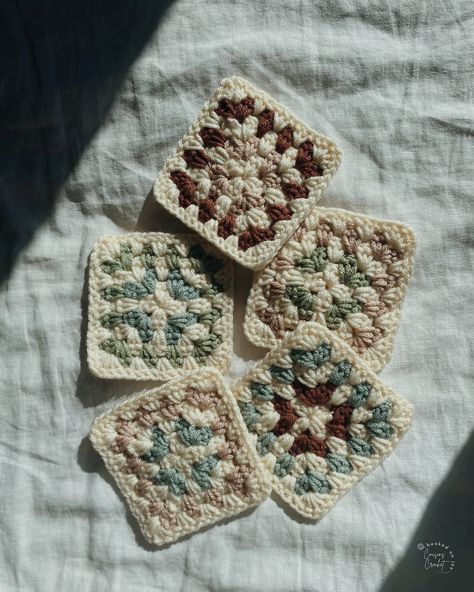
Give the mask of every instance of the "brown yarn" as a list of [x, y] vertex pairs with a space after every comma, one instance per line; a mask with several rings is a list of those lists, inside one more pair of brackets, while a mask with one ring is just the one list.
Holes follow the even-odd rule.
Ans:
[[236, 219], [236, 217], [232, 215], [228, 215], [218, 221], [218, 226], [217, 233], [220, 237], [225, 239], [232, 235]]
[[306, 431], [298, 435], [295, 439], [292, 445], [288, 451], [292, 456], [297, 456], [304, 453], [312, 453], [323, 458], [325, 457], [328, 451], [327, 445], [324, 439], [321, 439], [312, 434], [308, 429]]
[[300, 199], [306, 199], [309, 193], [308, 189], [303, 185], [292, 182], [283, 184], [282, 188], [283, 192], [287, 198], [287, 199], [291, 200]]
[[250, 248], [255, 246], [264, 241], [271, 240], [274, 238], [275, 231], [271, 228], [255, 228], [244, 232], [239, 236], [238, 243], [239, 249], [245, 251]]
[[215, 210], [216, 208], [214, 200], [207, 198], [199, 203], [198, 219], [202, 223], [204, 223], [215, 217]]
[[219, 129], [206, 127], [200, 129], [199, 133], [202, 139], [205, 146], [209, 148], [218, 147], [224, 147], [225, 143], [225, 137], [223, 133]]
[[352, 406], [346, 402], [342, 404], [331, 408], [333, 415], [332, 419], [326, 426], [326, 430], [329, 435], [345, 440], [348, 438], [348, 433], [347, 429], [351, 421], [353, 410]]
[[282, 205], [271, 205], [266, 208], [266, 212], [274, 223], [283, 220], [289, 220], [292, 218], [292, 214], [291, 210], [287, 207]]
[[188, 167], [193, 168], [203, 169], [208, 165], [210, 161], [206, 154], [203, 150], [197, 150], [193, 149], [184, 151], [182, 156], [186, 163]]
[[177, 187], [180, 192], [179, 199], [179, 205], [185, 208], [194, 203], [193, 197], [197, 187], [196, 183], [185, 173], [181, 171], [174, 171], [170, 174], [170, 178]]
[[317, 164], [313, 162], [313, 142], [307, 141], [301, 144], [298, 151], [295, 164], [295, 168], [302, 174], [303, 178], [315, 177], [323, 175], [323, 169]]
[[277, 152], [281, 154], [293, 145], [293, 128], [288, 125], [280, 131], [278, 135], [275, 148]]
[[273, 129], [274, 116], [274, 112], [268, 109], [266, 109], [260, 113], [257, 118], [258, 120], [258, 126], [256, 134], [257, 137], [260, 138], [265, 134]]
[[236, 104], [227, 99], [221, 99], [218, 104], [218, 106], [214, 111], [220, 116], [226, 118], [233, 118], [242, 123], [248, 115], [252, 115], [254, 108], [254, 100], [250, 97], [246, 97]]
[[274, 407], [281, 417], [272, 431], [277, 436], [281, 436], [289, 431], [297, 420], [298, 416], [293, 407], [291, 402], [276, 394], [272, 402]]
[[319, 384], [315, 387], [309, 387], [296, 379], [292, 384], [296, 397], [304, 404], [310, 406], [322, 405], [327, 403], [336, 389], [336, 386], [328, 383], [324, 384]]

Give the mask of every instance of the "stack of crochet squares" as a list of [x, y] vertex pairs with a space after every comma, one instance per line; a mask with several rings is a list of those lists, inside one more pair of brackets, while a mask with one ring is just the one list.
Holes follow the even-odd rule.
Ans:
[[[376, 375], [390, 358], [399, 321], [402, 302], [411, 273], [415, 242], [412, 231], [404, 225], [316, 204], [341, 163], [341, 152], [332, 141], [309, 128], [281, 105], [240, 78], [228, 78], [221, 83], [164, 166], [154, 186], [154, 198], [196, 234], [136, 233], [101, 238], [91, 254], [89, 287], [88, 362], [90, 370], [100, 378], [169, 381], [158, 388], [143, 392], [95, 419], [90, 438], [117, 483], [148, 541], [162, 545], [261, 503], [273, 491], [302, 516], [319, 520], [337, 500], [391, 452], [410, 425], [413, 406], [381, 382]], [[248, 340], [270, 352], [231, 388], [223, 378], [232, 356], [233, 295], [233, 261], [256, 271], [247, 305], [244, 328]]]

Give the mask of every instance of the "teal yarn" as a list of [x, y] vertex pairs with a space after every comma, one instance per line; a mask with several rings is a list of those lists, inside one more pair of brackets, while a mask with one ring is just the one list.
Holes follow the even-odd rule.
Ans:
[[304, 272], [322, 272], [325, 268], [328, 262], [328, 255], [326, 247], [320, 246], [315, 249], [309, 258], [304, 258], [296, 263], [296, 268]]
[[347, 360], [343, 360], [335, 366], [330, 375], [328, 379], [328, 383], [334, 386], [339, 386], [346, 382], [350, 376], [352, 370], [352, 366]]
[[284, 478], [288, 474], [290, 473], [293, 467], [295, 460], [293, 456], [288, 453], [285, 453], [277, 459], [275, 463], [274, 470], [274, 474], [280, 478]]
[[146, 453], [142, 455], [143, 460], [147, 462], [156, 462], [160, 461], [168, 455], [170, 450], [170, 445], [168, 440], [165, 436], [164, 432], [156, 425], [152, 430], [154, 441], [152, 448]]
[[316, 350], [311, 351], [295, 349], [291, 349], [290, 356], [295, 364], [312, 369], [317, 369], [330, 359], [331, 351], [331, 347], [325, 343], [321, 343]]
[[167, 323], [165, 329], [165, 337], [168, 344], [177, 344], [185, 328], [194, 324], [197, 322], [197, 316], [191, 313], [179, 313], [172, 316], [168, 318]]
[[352, 390], [351, 394], [348, 400], [349, 404], [355, 409], [363, 405], [366, 401], [370, 394], [372, 389], [372, 385], [366, 381], [354, 386]]
[[122, 314], [109, 313], [103, 316], [100, 320], [102, 326], [110, 329], [116, 327], [121, 324], [127, 324], [132, 327], [137, 329], [138, 334], [141, 340], [145, 342], [150, 341], [153, 337], [154, 333], [151, 328], [149, 316], [139, 309], [135, 309]]
[[107, 339], [100, 343], [99, 348], [108, 353], [112, 354], [118, 357], [121, 363], [125, 366], [130, 366], [132, 360], [132, 356], [126, 342], [122, 340], [119, 340], [113, 337]]
[[171, 297], [179, 301], [189, 301], [198, 298], [200, 294], [199, 290], [186, 283], [179, 268], [173, 270], [169, 272], [166, 283], [168, 291]]
[[248, 429], [251, 430], [255, 424], [259, 421], [260, 415], [255, 406], [248, 402], [243, 403], [239, 403], [239, 407], [241, 412], [241, 414]]
[[392, 407], [390, 401], [385, 401], [381, 404], [373, 409], [372, 417], [373, 418], [366, 423], [366, 427], [372, 435], [385, 439], [387, 439], [391, 437], [393, 433], [393, 428], [387, 421], [390, 415]]
[[270, 369], [270, 373], [273, 379], [283, 383], [290, 384], [295, 380], [295, 374], [291, 368], [285, 368], [274, 365]]
[[127, 282], [122, 286], [113, 285], [106, 288], [101, 291], [101, 297], [107, 301], [113, 301], [122, 298], [127, 298], [137, 300], [141, 299], [149, 295], [154, 293], [157, 279], [156, 273], [154, 269], [148, 269], [145, 273], [142, 283], [134, 282]]
[[294, 490], [297, 495], [302, 495], [306, 493], [313, 492], [321, 494], [325, 494], [329, 493], [332, 487], [324, 476], [318, 473], [307, 470], [304, 474], [298, 476], [295, 483]]
[[216, 455], [210, 455], [201, 461], [195, 462], [192, 467], [191, 474], [194, 481], [198, 484], [201, 489], [206, 490], [212, 486], [212, 482], [210, 477], [210, 473], [217, 465], [219, 461], [219, 457]]
[[250, 386], [250, 390], [252, 395], [262, 400], [267, 401], [271, 400], [275, 397], [273, 391], [269, 385], [267, 385], [253, 381], [251, 381]]
[[184, 418], [182, 418], [175, 423], [175, 429], [183, 443], [187, 446], [196, 446], [205, 445], [209, 443], [213, 436], [213, 432], [208, 426], [200, 427], [193, 426]]
[[343, 474], [349, 474], [353, 470], [352, 466], [348, 460], [344, 457], [333, 453], [328, 453], [325, 459], [328, 465], [332, 471]]
[[192, 245], [189, 250], [188, 255], [190, 258], [193, 268], [199, 273], [203, 273], [214, 274], [222, 268], [223, 262], [206, 252], [201, 245]]
[[176, 469], [172, 467], [172, 468], [163, 469], [158, 472], [153, 478], [154, 483], [157, 485], [164, 485], [168, 486], [171, 492], [178, 497], [182, 497], [187, 492], [186, 483], [184, 478], [180, 472]]
[[347, 442], [353, 453], [359, 456], [369, 457], [373, 454], [373, 449], [371, 445], [366, 441], [359, 438], [351, 437]]
[[277, 438], [272, 432], [267, 432], [258, 438], [256, 445], [257, 452], [263, 457], [267, 455], [271, 450]]

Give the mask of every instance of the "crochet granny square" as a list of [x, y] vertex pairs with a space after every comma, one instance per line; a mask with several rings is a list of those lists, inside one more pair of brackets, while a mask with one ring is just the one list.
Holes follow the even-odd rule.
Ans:
[[89, 367], [94, 374], [104, 378], [148, 379], [165, 380], [204, 365], [214, 366], [221, 370], [227, 369], [232, 352], [232, 315], [233, 307], [232, 286], [233, 274], [232, 263], [199, 237], [158, 233], [132, 233], [127, 235], [107, 237], [100, 240], [93, 250], [90, 260], [89, 299], [89, 321], [87, 343]]
[[265, 93], [256, 89], [240, 77], [224, 79], [201, 112], [188, 134], [179, 142], [176, 152], [166, 162], [154, 186], [154, 194], [157, 201], [186, 224], [244, 266], [254, 269], [263, 268], [293, 233], [306, 215], [311, 211], [340, 164], [341, 152], [332, 141], [312, 130]]
[[256, 277], [247, 305], [244, 329], [248, 339], [256, 345], [271, 348], [287, 333], [295, 329], [301, 322], [314, 321], [324, 325], [352, 347], [374, 371], [379, 371], [388, 361], [392, 352], [395, 334], [399, 324], [401, 306], [412, 270], [415, 241], [412, 231], [402, 224], [377, 219], [339, 209], [315, 208], [266, 269]]
[[98, 417], [92, 425], [90, 437], [94, 447], [103, 458], [107, 468], [114, 478], [148, 541], [157, 544], [165, 544], [227, 517], [233, 516], [259, 503], [268, 496], [271, 487], [251, 444], [234, 398], [217, 371], [210, 369], [200, 369], [192, 374], [171, 381], [159, 388], [140, 394]]
[[345, 343], [325, 328], [314, 323], [306, 323], [288, 336], [244, 377], [233, 389], [254, 444], [272, 480], [274, 490], [295, 510], [306, 517], [319, 519], [334, 505], [339, 498], [389, 454], [410, 425], [413, 410], [411, 405], [381, 383], [376, 376]]

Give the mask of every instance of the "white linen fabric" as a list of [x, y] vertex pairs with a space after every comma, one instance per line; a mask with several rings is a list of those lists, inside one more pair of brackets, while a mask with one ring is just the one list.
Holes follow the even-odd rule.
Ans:
[[[24, 75], [20, 107], [39, 94], [47, 118], [25, 109], [3, 127], [10, 147], [2, 143], [8, 170], [2, 181], [2, 243], [12, 264], [3, 280], [0, 307], [1, 360], [0, 373], [0, 588], [1, 592], [204, 591], [308, 591], [443, 590], [466, 581], [473, 544], [468, 536], [472, 490], [465, 467], [472, 459], [472, 440], [467, 445], [474, 417], [472, 355], [473, 181], [472, 126], [473, 9], [471, 1], [377, 3], [360, 0], [331, 2], [252, 0], [176, 0], [154, 8], [138, 1], [133, 9], [105, 3], [61, 19], [68, 25], [38, 33], [42, 20], [10, 9], [8, 30], [25, 53], [18, 53]], [[391, 457], [347, 494], [318, 524], [301, 519], [272, 497], [253, 511], [159, 550], [147, 545], [87, 438], [92, 419], [111, 405], [151, 384], [95, 379], [88, 371], [85, 358], [86, 266], [91, 247], [101, 235], [137, 230], [181, 231], [185, 228], [159, 207], [148, 193], [161, 167], [221, 78], [239, 74], [274, 97], [315, 129], [335, 140], [344, 152], [342, 166], [320, 203], [411, 224], [417, 236], [414, 276], [408, 291], [392, 360], [380, 378], [416, 406], [413, 426]], [[235, 356], [228, 377], [232, 382], [265, 353], [246, 341], [242, 328], [245, 302], [251, 283], [251, 272], [236, 265]], [[449, 576], [426, 567], [417, 544], [438, 541], [451, 547], [457, 561]], [[47, 14], [58, 25], [58, 15]]]

